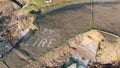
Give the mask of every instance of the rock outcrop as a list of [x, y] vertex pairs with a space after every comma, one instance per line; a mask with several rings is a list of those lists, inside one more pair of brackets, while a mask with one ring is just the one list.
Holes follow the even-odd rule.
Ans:
[[[25, 10], [21, 9], [19, 9], [19, 7], [16, 8], [17, 5], [14, 5], [16, 4], [10, 1], [4, 0], [6, 1], [0, 1], [0, 4], [4, 4], [6, 5], [2, 7], [1, 5], [0, 7], [1, 11], [0, 13], [1, 17], [5, 16], [9, 16], [10, 17], [10, 21], [7, 22], [2, 31], [0, 34], [1, 39], [0, 40], [2, 42], [0, 42], [2, 49], [0, 52], [0, 55], [4, 55], [5, 53], [10, 51], [17, 43], [21, 43], [19, 42], [24, 36], [28, 35], [31, 30], [35, 30], [38, 28], [33, 24], [34, 20], [34, 16], [29, 13], [30, 12], [25, 13]], [[4, 20], [2, 23], [4, 24]], [[5, 20], [6, 22], [6, 19]]]
[[1, 0], [0, 3], [1, 7], [0, 5], [0, 18], [3, 16], [9, 16], [9, 15], [13, 14], [13, 12], [19, 9], [20, 9], [20, 7], [14, 3], [9, 0]]
[[101, 63], [102, 64], [112, 64], [116, 62], [117, 60], [117, 62], [120, 61], [120, 57], [119, 59], [120, 55], [120, 46], [118, 42], [120, 42], [120, 41], [118, 41], [115, 43], [111, 43], [107, 41], [105, 41], [101, 43], [102, 47], [102, 48], [98, 50], [97, 55], [97, 62]]
[[[56, 67], [61, 68], [61, 66], [69, 61], [71, 57], [74, 57], [74, 59], [76, 55], [80, 55], [75, 58], [77, 59], [77, 57], [79, 57], [79, 59], [85, 63], [86, 66], [89, 62], [90, 59], [90, 62], [94, 62], [95, 64], [95, 65], [90, 66], [90, 68], [95, 68], [93, 67], [100, 68], [105, 68], [106, 66], [109, 67], [117, 67], [115, 66], [111, 66], [116, 64], [113, 64], [117, 61], [118, 63], [120, 60], [119, 61], [120, 52], [119, 39], [116, 40], [116, 43], [112, 43], [106, 40], [106, 39], [99, 31], [95, 30], [90, 30], [92, 31], [89, 31], [85, 33], [77, 35], [73, 38], [69, 39], [68, 42], [63, 45], [59, 46], [61, 47], [56, 48], [51, 51], [47, 53], [42, 56], [38, 57], [38, 60], [31, 63], [25, 66], [24, 68], [35, 67], [41, 68], [45, 68], [49, 67], [50, 68], [54, 68]], [[83, 61], [82, 58], [85, 58]], [[99, 64], [98, 64], [95, 63], [101, 63]], [[109, 65], [109, 66], [107, 65], [108, 63]], [[35, 63], [36, 65], [33, 64]], [[85, 60], [86, 58], [86, 62]], [[73, 65], [74, 67], [74, 64]]]
[[[68, 43], [64, 43], [66, 44], [59, 46], [61, 47], [56, 48], [49, 52], [38, 58], [38, 60], [33, 63], [37, 63], [39, 64], [38, 66], [39, 68], [41, 64], [42, 67], [42, 64], [45, 68], [48, 67], [52, 68], [57, 67], [61, 67], [63, 64], [68, 62], [71, 56], [73, 56], [77, 54], [80, 54], [80, 56], [90, 60], [94, 62], [95, 60], [97, 49], [100, 44], [104, 38], [97, 30], [91, 30], [91, 31], [81, 34], [78, 35], [73, 38], [72, 38], [68, 40]], [[23, 68], [28, 68], [32, 66], [34, 66], [34, 64], [32, 63], [28, 65]], [[85, 43], [83, 46], [84, 41]], [[93, 53], [93, 55], [90, 54]]]

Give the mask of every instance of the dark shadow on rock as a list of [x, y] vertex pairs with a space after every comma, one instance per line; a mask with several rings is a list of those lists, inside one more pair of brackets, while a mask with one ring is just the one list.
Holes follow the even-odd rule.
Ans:
[[23, 6], [23, 4], [22, 4], [17, 0], [10, 0], [12, 1], [22, 8]]
[[37, 11], [33, 10], [29, 12], [32, 14], [40, 14], [41, 12], [42, 11]]

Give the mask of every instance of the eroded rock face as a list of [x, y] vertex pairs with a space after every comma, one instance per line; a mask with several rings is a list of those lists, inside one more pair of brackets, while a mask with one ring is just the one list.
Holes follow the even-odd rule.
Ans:
[[[49, 68], [57, 67], [61, 67], [63, 64], [68, 62], [70, 58], [71, 57], [76, 55], [76, 54], [80, 55], [81, 59], [82, 57], [88, 59], [87, 61], [93, 61], [95, 62], [96, 58], [95, 60], [97, 50], [99, 45], [100, 45], [101, 42], [104, 38], [101, 33], [100, 33], [96, 30], [92, 30], [85, 33], [81, 34], [80, 34], [76, 36], [73, 38], [69, 39], [67, 43], [57, 48], [56, 48], [40, 57], [38, 59], [36, 62], [37, 62], [44, 66], [45, 67], [51, 67]], [[25, 68], [29, 68], [27, 67], [32, 66], [32, 62], [31, 64], [26, 66]], [[85, 65], [89, 63], [87, 62], [87, 63]]]
[[[50, 68], [58, 67], [59, 68], [65, 63], [69, 63], [68, 62], [70, 59], [70, 57], [74, 57], [74, 59], [75, 59], [85, 62], [85, 67], [90, 62], [94, 62], [101, 63], [94, 66], [95, 65], [89, 67], [92, 68], [93, 68], [97, 66], [97, 68], [99, 67], [101, 68], [105, 68], [106, 66], [108, 67], [114, 67], [112, 66], [117, 67], [115, 66], [114, 66], [113, 62], [119, 61], [120, 51], [119, 47], [120, 48], [119, 44], [120, 44], [119, 42], [113, 43], [111, 43], [105, 39], [105, 38], [99, 31], [95, 30], [90, 30], [92, 31], [84, 32], [86, 33], [76, 35], [74, 38], [69, 39], [67, 43], [59, 47], [54, 49], [51, 51], [47, 53], [42, 56], [38, 57], [38, 60], [33, 62], [38, 64], [40, 65], [36, 65], [41, 68], [40, 66], [43, 66], [43, 68], [49, 67]], [[28, 68], [35, 65], [32, 64], [34, 63], [31, 63], [26, 66], [23, 68]], [[75, 58], [76, 54], [78, 56]], [[100, 47], [98, 50], [99, 45]], [[116, 40], [119, 41], [119, 39]], [[79, 58], [79, 59], [76, 58], [80, 57]], [[81, 59], [84, 58], [86, 59]], [[88, 61], [85, 61], [86, 60]], [[74, 67], [74, 64], [73, 65]], [[109, 63], [109, 66], [108, 65]]]
[[1, 7], [0, 5], [0, 17], [4, 16], [8, 16], [12, 14], [13, 14], [13, 12], [19, 9], [20, 9], [20, 7], [14, 3], [9, 0], [1, 0], [0, 3]]
[[118, 43], [111, 43], [107, 41], [105, 41], [101, 43], [102, 47], [99, 51], [98, 49], [97, 56], [97, 62], [101, 63], [102, 64], [112, 64], [117, 61], [120, 61], [119, 56], [120, 58], [120, 47]]
[[[13, 5], [13, 2], [5, 0], [6, 1], [0, 1], [1, 4], [5, 3], [3, 4], [7, 5], [3, 7], [0, 6], [0, 8], [2, 12], [0, 12], [0, 15], [3, 16], [9, 16], [10, 18], [10, 19], [6, 25], [4, 29], [3, 27], [3, 30], [0, 34], [1, 39], [0, 40], [2, 42], [0, 42], [2, 49], [0, 52], [0, 55], [3, 55], [11, 50], [12, 50], [13, 46], [14, 48], [16, 44], [19, 43], [20, 43], [20, 41], [24, 36], [28, 35], [31, 30], [35, 30], [38, 28], [33, 24], [34, 20], [34, 16], [30, 15], [29, 12], [25, 14], [24, 10], [23, 12], [22, 9], [15, 9], [15, 4], [14, 6], [15, 2]], [[4, 20], [3, 23], [4, 25]], [[8, 6], [7, 4], [8, 2]]]
[[99, 47], [102, 40], [104, 40], [104, 37], [101, 35], [103, 34], [101, 34], [97, 31], [95, 30], [93, 30], [82, 34], [80, 34], [69, 40], [68, 42], [70, 46], [71, 47], [76, 49], [76, 51], [77, 51], [84, 57], [91, 59], [93, 61], [95, 61], [96, 52], [98, 48]]

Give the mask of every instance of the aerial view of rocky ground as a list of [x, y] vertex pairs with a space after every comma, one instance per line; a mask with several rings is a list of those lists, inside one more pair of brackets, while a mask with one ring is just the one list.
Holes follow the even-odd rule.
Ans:
[[0, 0], [0, 68], [120, 68], [120, 20], [120, 1], [118, 0]]

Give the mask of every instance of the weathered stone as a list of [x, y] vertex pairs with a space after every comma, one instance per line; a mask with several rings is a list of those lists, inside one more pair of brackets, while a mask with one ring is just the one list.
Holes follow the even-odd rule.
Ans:
[[[91, 31], [83, 33], [84, 34], [80, 34], [74, 37], [77, 37], [77, 40], [76, 40], [73, 38], [68, 40], [68, 44], [70, 45], [65, 44], [57, 48], [56, 48], [40, 57], [38, 59], [36, 62], [40, 63], [42, 65], [49, 67], [59, 67], [63, 65], [64, 63], [68, 62], [69, 59], [72, 54], [73, 56], [77, 54], [80, 54], [81, 57], [85, 57], [88, 61], [87, 62], [90, 60], [95, 61], [96, 54], [98, 46], [104, 38], [101, 34], [102, 33], [100, 33], [96, 30], [91, 30]], [[93, 54], [94, 56], [91, 55], [89, 51], [93, 52]], [[83, 47], [80, 47], [81, 43], [83, 46], [86, 46], [82, 48]], [[76, 41], [79, 41], [80, 44], [77, 44]], [[85, 67], [87, 63], [85, 62], [86, 63], [85, 65]], [[87, 47], [88, 45], [88, 49]], [[29, 66], [28, 64], [27, 66]], [[84, 42], [85, 41], [87, 42]], [[85, 48], [87, 49], [84, 49]]]
[[101, 35], [103, 34], [101, 34], [97, 31], [95, 30], [91, 30], [91, 31], [81, 34], [78, 35], [68, 41], [68, 42], [70, 46], [71, 47], [76, 49], [76, 52], [78, 52], [84, 57], [91, 59], [93, 61], [95, 61], [95, 58], [98, 47], [100, 44], [100, 42], [105, 38]]

